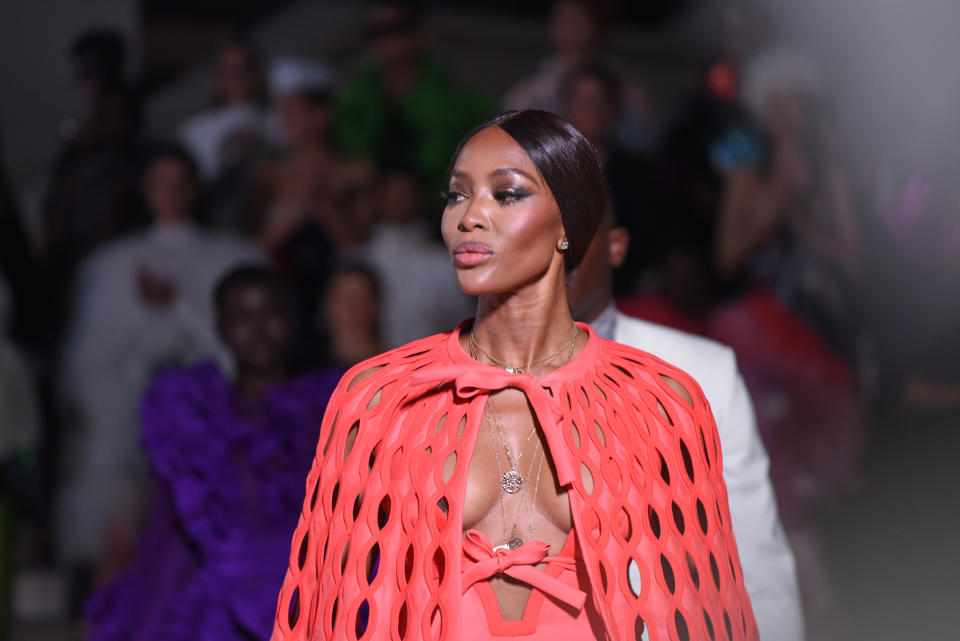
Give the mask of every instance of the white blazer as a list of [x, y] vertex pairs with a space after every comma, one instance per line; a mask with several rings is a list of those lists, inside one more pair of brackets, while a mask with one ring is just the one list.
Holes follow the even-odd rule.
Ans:
[[613, 340], [650, 353], [688, 373], [701, 387], [712, 409], [717, 425], [721, 444], [724, 480], [726, 484], [733, 528], [738, 547], [746, 587], [751, 599], [761, 639], [765, 641], [803, 641], [804, 631], [794, 559], [778, 516], [776, 501], [768, 474], [768, 458], [757, 429], [754, 411], [732, 349], [717, 342], [630, 317], [617, 312]]

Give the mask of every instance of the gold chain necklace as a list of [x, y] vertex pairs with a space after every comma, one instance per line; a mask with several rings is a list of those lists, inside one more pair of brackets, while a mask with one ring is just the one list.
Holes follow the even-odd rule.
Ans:
[[471, 356], [477, 361], [477, 353], [481, 354], [494, 364], [504, 369], [511, 374], [519, 374], [528, 373], [536, 367], [550, 362], [562, 353], [565, 349], [569, 349], [568, 361], [572, 359], [572, 355], [578, 330], [576, 323], [574, 322], [570, 336], [566, 342], [555, 352], [546, 358], [535, 361], [530, 364], [526, 370], [506, 364], [494, 358], [477, 343], [472, 329], [469, 335], [468, 340], [471, 352]]
[[[532, 436], [536, 433], [536, 428], [535, 423], [532, 428], [519, 452], [515, 458], [512, 455], [511, 448], [507, 445], [503, 430], [502, 415], [496, 408], [492, 408], [494, 418], [493, 422], [496, 426], [500, 441], [511, 467], [510, 470], [500, 475], [500, 482], [502, 489], [508, 493], [513, 494], [519, 491], [524, 486], [524, 477], [520, 474], [519, 469], [520, 460], [522, 457]], [[492, 399], [489, 399], [485, 413], [492, 404]], [[495, 452], [499, 455], [495, 445], [494, 444]]]
[[[498, 494], [499, 504], [501, 513], [504, 543], [494, 548], [495, 550], [505, 547], [512, 550], [516, 549], [524, 544], [523, 539], [515, 535], [517, 520], [522, 509], [526, 504], [528, 515], [528, 528], [532, 541], [533, 533], [533, 519], [532, 510], [535, 506], [527, 504], [525, 491], [521, 496], [512, 520], [512, 525], [508, 530], [504, 497], [503, 483]], [[489, 427], [491, 442], [494, 448], [496, 462], [501, 479], [503, 478], [502, 466], [498, 450], [494, 441], [493, 421], [485, 409], [484, 413]], [[528, 478], [532, 473], [533, 464], [540, 449], [540, 443], [539, 438], [528, 466]], [[537, 478], [534, 497], [535, 502], [539, 487], [540, 471], [542, 467], [543, 458], [541, 457]]]

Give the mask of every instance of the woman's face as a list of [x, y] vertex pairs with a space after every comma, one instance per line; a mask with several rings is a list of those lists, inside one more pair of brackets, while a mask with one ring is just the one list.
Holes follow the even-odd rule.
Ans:
[[376, 332], [380, 314], [380, 300], [376, 290], [366, 275], [354, 272], [338, 274], [328, 286], [325, 299], [325, 312], [329, 323], [335, 330], [362, 329], [372, 334]]
[[221, 337], [233, 355], [240, 368], [255, 371], [269, 371], [282, 366], [285, 353], [291, 330], [291, 322], [279, 294], [273, 288], [257, 283], [237, 286], [227, 293], [219, 314], [219, 329]]
[[491, 295], [515, 292], [547, 276], [562, 278], [564, 271], [564, 255], [558, 247], [565, 234], [558, 206], [549, 188], [531, 159], [520, 145], [499, 127], [494, 126], [483, 130], [470, 139], [457, 157], [450, 179], [449, 196], [442, 219], [442, 233], [463, 291], [471, 295]]
[[174, 158], [160, 158], [155, 160], [145, 174], [143, 184], [144, 195], [155, 221], [165, 224], [175, 224], [187, 221], [191, 217], [196, 196], [196, 184], [190, 169], [180, 161]]

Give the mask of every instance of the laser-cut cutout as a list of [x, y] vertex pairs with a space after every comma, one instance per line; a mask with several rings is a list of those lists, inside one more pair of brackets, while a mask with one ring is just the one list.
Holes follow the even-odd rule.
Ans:
[[640, 572], [639, 566], [635, 559], [630, 558], [626, 568], [627, 576], [627, 583], [630, 590], [634, 597], [639, 597], [642, 590], [642, 576]]
[[309, 531], [304, 534], [299, 548], [298, 559], [298, 568], [302, 570], [304, 566], [307, 557], [308, 551], [308, 547], [310, 539]]
[[686, 553], [687, 567], [695, 588], [699, 591], [700, 583], [699, 572], [694, 559], [688, 550]]
[[661, 554], [660, 559], [661, 569], [667, 588], [671, 594], [674, 594], [676, 590], [676, 585], [675, 576], [671, 565], [665, 556]]
[[681, 509], [677, 503], [674, 500], [671, 504], [672, 515], [674, 524], [678, 531], [682, 536], [685, 532], [685, 520]]
[[682, 614], [679, 610], [675, 610], [674, 621], [679, 641], [689, 641], [690, 637], [689, 629], [688, 629], [686, 621]]
[[584, 488], [587, 494], [592, 494], [594, 489], [594, 484], [593, 475], [589, 469], [585, 464], [581, 463], [581, 480]]
[[702, 609], [702, 612], [706, 628], [711, 641], [716, 641], [716, 637], [714, 628], [713, 623], [708, 613], [705, 609]]
[[594, 421], [594, 425], [595, 431], [598, 437], [600, 444], [605, 447], [606, 445], [606, 438], [602, 429], [600, 425], [597, 421]]

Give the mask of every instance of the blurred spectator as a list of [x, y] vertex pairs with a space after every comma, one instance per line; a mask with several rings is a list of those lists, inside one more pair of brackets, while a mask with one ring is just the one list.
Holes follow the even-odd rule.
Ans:
[[138, 401], [145, 386], [159, 366], [223, 354], [212, 328], [211, 291], [222, 274], [234, 264], [259, 258], [256, 248], [237, 238], [200, 232], [192, 223], [198, 176], [187, 153], [173, 146], [157, 149], [147, 163], [141, 185], [154, 222], [149, 229], [108, 244], [85, 261], [78, 280], [61, 376], [62, 394], [72, 414], [65, 418], [64, 476], [58, 517], [60, 550], [65, 561], [90, 565], [100, 561], [109, 527], [112, 545], [108, 564], [119, 562], [129, 547], [147, 471], [137, 441]]
[[327, 337], [328, 353], [326, 360], [331, 363], [347, 367], [385, 351], [380, 335], [382, 300], [382, 288], [375, 272], [361, 263], [344, 263], [333, 271], [324, 295], [321, 311], [323, 328]]
[[[141, 155], [140, 137], [141, 119], [139, 99], [127, 85], [124, 75], [126, 52], [122, 37], [113, 31], [91, 31], [79, 37], [71, 47], [71, 57], [77, 82], [81, 90], [82, 112], [77, 120], [68, 121], [60, 130], [65, 139], [52, 169], [45, 207], [45, 254], [54, 288], [53, 297], [62, 302], [76, 266], [97, 245], [142, 225], [145, 221], [139, 214], [137, 191], [137, 163]], [[61, 318], [64, 310], [57, 310], [56, 317]]]
[[422, 180], [414, 170], [402, 167], [390, 167], [381, 171], [378, 182], [378, 223], [370, 240], [362, 251], [365, 259], [376, 271], [383, 286], [384, 324], [383, 336], [387, 347], [395, 347], [422, 337], [449, 330], [474, 312], [471, 299], [462, 292], [450, 267], [450, 258], [447, 249], [437, 241], [424, 202]]
[[718, 272], [728, 278], [744, 272], [749, 280], [769, 283], [783, 302], [809, 319], [837, 350], [853, 344], [856, 310], [851, 307], [851, 283], [860, 278], [860, 236], [853, 191], [840, 154], [837, 138], [824, 121], [822, 82], [814, 65], [806, 58], [786, 49], [774, 49], [758, 55], [748, 66], [744, 81], [744, 97], [770, 136], [770, 151], [767, 163], [741, 164], [728, 173], [727, 183], [716, 226], [713, 251]]
[[367, 35], [371, 50], [371, 58], [338, 96], [336, 120], [337, 141], [347, 153], [368, 159], [378, 164], [399, 163], [413, 165], [424, 177], [430, 190], [442, 189], [449, 158], [461, 136], [490, 113], [490, 107], [485, 101], [459, 87], [440, 63], [425, 53], [426, 38], [420, 11], [416, 3], [386, 2], [375, 7], [370, 14]]
[[321, 294], [329, 274], [331, 261], [337, 254], [361, 243], [369, 235], [370, 213], [364, 213], [372, 189], [373, 170], [365, 162], [345, 159], [334, 147], [331, 142], [333, 77], [329, 69], [322, 65], [302, 60], [286, 59], [277, 62], [271, 70], [271, 84], [286, 147], [281, 154], [260, 164], [254, 191], [254, 225], [261, 244], [292, 283], [297, 300], [299, 327], [309, 332], [313, 325]]
[[264, 110], [265, 90], [262, 67], [259, 55], [251, 43], [235, 37], [222, 46], [215, 56], [212, 71], [213, 105], [190, 118], [181, 126], [179, 137], [182, 143], [197, 161], [201, 179], [207, 183], [215, 182], [225, 172], [239, 165], [262, 144], [267, 129]]
[[656, 266], [663, 234], [659, 233], [661, 216], [654, 210], [652, 174], [649, 158], [625, 149], [616, 137], [616, 124], [622, 112], [622, 85], [619, 77], [605, 64], [595, 61], [587, 61], [573, 67], [563, 80], [561, 87], [562, 107], [561, 114], [587, 137], [596, 149], [609, 185], [613, 204], [622, 222], [636, 241], [623, 266], [615, 276], [615, 290], [619, 292], [635, 290], [640, 275]]
[[[40, 435], [40, 418], [37, 399], [26, 365], [17, 349], [10, 341], [7, 334], [11, 300], [10, 291], [0, 276], [0, 426], [0, 468], [4, 469], [11, 460], [29, 452], [37, 446]], [[6, 491], [5, 475], [0, 481]]]
[[154, 379], [142, 402], [143, 443], [150, 464], [154, 489], [149, 518], [138, 546], [137, 560], [119, 577], [94, 594], [86, 608], [91, 641], [238, 641], [269, 638], [275, 613], [277, 588], [284, 574], [291, 536], [301, 508], [304, 481], [315, 452], [325, 405], [343, 371], [328, 370], [287, 381], [286, 357], [289, 351], [292, 319], [285, 290], [277, 276], [264, 267], [244, 266], [232, 270], [216, 287], [217, 329], [232, 356], [234, 375], [229, 376], [213, 362], [165, 370]]
[[49, 306], [51, 293], [25, 230], [14, 192], [5, 171], [0, 167], [0, 280], [6, 280], [9, 288], [8, 315], [10, 334], [13, 340], [33, 352], [41, 352], [48, 356], [53, 346], [52, 333], [54, 322]]
[[505, 95], [503, 103], [507, 109], [540, 109], [562, 114], [564, 78], [576, 67], [592, 60], [602, 60], [612, 68], [621, 88], [619, 95], [620, 108], [616, 116], [614, 136], [619, 145], [633, 152], [650, 149], [654, 141], [653, 117], [647, 93], [640, 83], [633, 79], [625, 66], [615, 64], [607, 59], [602, 50], [610, 20], [609, 3], [595, 0], [556, 0], [551, 5], [548, 29], [554, 52], [542, 62], [539, 70], [532, 76], [517, 83]]
[[271, 89], [280, 119], [282, 138], [286, 147], [282, 156], [261, 166], [256, 197], [259, 206], [255, 222], [262, 245], [269, 251], [279, 249], [305, 226], [318, 226], [333, 248], [349, 247], [366, 234], [366, 230], [355, 228], [347, 209], [350, 192], [370, 179], [372, 172], [366, 163], [345, 160], [334, 148], [331, 141], [333, 80], [332, 72], [322, 64], [286, 58], [274, 64], [271, 75]]
[[0, 637], [6, 638], [9, 625], [9, 607], [12, 601], [13, 550], [17, 539], [17, 517], [24, 502], [30, 508], [37, 497], [36, 452], [40, 435], [40, 418], [38, 404], [32, 381], [20, 355], [7, 338], [7, 324], [11, 299], [9, 290], [0, 274]]

